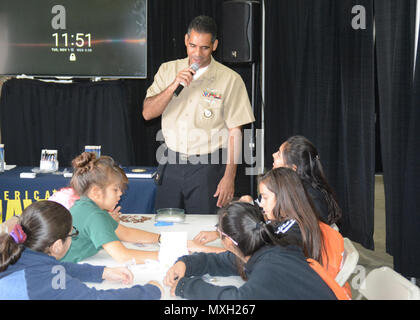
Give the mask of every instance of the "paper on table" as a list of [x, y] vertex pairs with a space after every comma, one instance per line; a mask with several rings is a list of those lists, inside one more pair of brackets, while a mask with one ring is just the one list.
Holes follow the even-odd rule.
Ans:
[[178, 258], [184, 255], [188, 255], [187, 240], [187, 232], [161, 232], [161, 245], [158, 258], [160, 263], [166, 268], [170, 268], [175, 262]]
[[127, 179], [128, 178], [153, 178], [156, 173], [156, 169], [152, 168], [135, 168], [130, 171], [132, 172], [126, 172]]
[[36, 173], [32, 172], [21, 172], [20, 174], [20, 178], [36, 178]]

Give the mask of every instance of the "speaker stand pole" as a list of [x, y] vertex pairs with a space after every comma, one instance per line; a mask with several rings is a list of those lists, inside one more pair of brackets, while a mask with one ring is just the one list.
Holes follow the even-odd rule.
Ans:
[[[257, 158], [256, 166], [260, 165], [261, 166], [251, 173], [256, 173], [256, 170], [260, 174], [264, 173], [265, 165], [265, 111], [264, 113], [265, 105], [265, 0], [261, 0], [261, 69], [261, 111], [261, 125], [260, 138], [257, 144], [256, 141], [255, 126], [253, 122], [251, 125], [251, 137], [249, 146], [251, 154], [253, 157], [257, 146], [260, 150], [261, 162], [259, 165]], [[252, 110], [255, 115], [256, 79], [256, 64], [255, 61], [252, 65]], [[256, 192], [254, 196], [254, 190], [255, 174], [250, 174], [250, 191], [253, 198], [257, 194]]]
[[[255, 116], [255, 109], [256, 83], [256, 64], [254, 61], [252, 64], [252, 89], [251, 104], [253, 113]], [[251, 125], [251, 135], [249, 145], [251, 157], [250, 158], [251, 160], [254, 156], [255, 152], [255, 128], [254, 121]], [[252, 173], [251, 171], [250, 180], [250, 189], [251, 197], [255, 197], [254, 191], [254, 187], [255, 175], [254, 176], [255, 169]], [[257, 167], [258, 163], [256, 163]]]
[[265, 30], [265, 0], [262, 0], [261, 20], [261, 28], [262, 32], [261, 37], [261, 69], [260, 67], [261, 73], [261, 146], [260, 144], [261, 152], [261, 161], [260, 174], [264, 173], [265, 165]]

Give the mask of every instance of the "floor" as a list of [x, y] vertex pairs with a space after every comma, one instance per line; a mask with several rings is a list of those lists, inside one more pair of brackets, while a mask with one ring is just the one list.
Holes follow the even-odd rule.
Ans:
[[[375, 213], [374, 222], [374, 240], [375, 250], [369, 250], [354, 241], [353, 243], [359, 253], [359, 259], [358, 266], [362, 266], [363, 268], [358, 267], [357, 272], [349, 279], [352, 290], [353, 297], [357, 297], [358, 293], [356, 288], [360, 278], [361, 272], [366, 272], [366, 274], [371, 270], [383, 266], [387, 266], [393, 268], [393, 257], [386, 253], [385, 243], [386, 239], [385, 202], [383, 179], [382, 175], [375, 175], [375, 200], [374, 215]], [[419, 279], [417, 279], [417, 285], [419, 285]]]
[[383, 180], [382, 175], [375, 175], [375, 194], [374, 215], [375, 213], [374, 222], [374, 241], [375, 249], [374, 251], [366, 249], [357, 243], [354, 242], [355, 247], [359, 252], [359, 263], [369, 269], [376, 268], [380, 266], [386, 266], [393, 267], [393, 257], [386, 253], [385, 244], [386, 227], [385, 218], [385, 200]]

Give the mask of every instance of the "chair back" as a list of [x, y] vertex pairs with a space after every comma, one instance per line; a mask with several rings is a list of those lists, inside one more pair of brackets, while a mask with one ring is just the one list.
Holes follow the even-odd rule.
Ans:
[[341, 286], [343, 286], [349, 278], [354, 271], [358, 262], [359, 258], [359, 254], [357, 250], [352, 243], [350, 239], [344, 237], [344, 252], [342, 266], [339, 272], [335, 278], [336, 282]]
[[369, 300], [420, 300], [420, 288], [414, 284], [397, 272], [388, 267], [381, 267], [372, 270], [361, 284], [359, 291], [359, 293]]

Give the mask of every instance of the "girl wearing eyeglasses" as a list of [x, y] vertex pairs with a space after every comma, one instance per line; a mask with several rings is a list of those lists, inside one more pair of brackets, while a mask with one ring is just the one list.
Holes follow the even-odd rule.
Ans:
[[[265, 223], [264, 217], [258, 208], [248, 203], [235, 202], [219, 210], [219, 221], [217, 228], [223, 244], [227, 251], [222, 253], [197, 253], [182, 257], [168, 270], [163, 283], [171, 287], [171, 294], [189, 299], [237, 299], [241, 300], [258, 299], [337, 299], [336, 295], [317, 273], [309, 265], [301, 249], [296, 246], [282, 246], [274, 233], [273, 225]], [[240, 275], [246, 282], [241, 287], [229, 286], [216, 286], [202, 280], [200, 276], [207, 274], [214, 276], [225, 276]]]
[[89, 288], [82, 282], [102, 282], [102, 280], [120, 281], [127, 285], [133, 282], [133, 275], [126, 267], [110, 268], [85, 264], [64, 263], [57, 261], [65, 255], [71, 245], [72, 239], [78, 236], [78, 232], [72, 225], [72, 217], [69, 211], [60, 204], [52, 201], [40, 201], [32, 204], [24, 210], [18, 222], [9, 233], [0, 234], [0, 300], [43, 299], [86, 299], [90, 300], [101, 299], [160, 299], [162, 288], [154, 280], [144, 286], [136, 285], [130, 288], [113, 290], [97, 290], [93, 288]]

